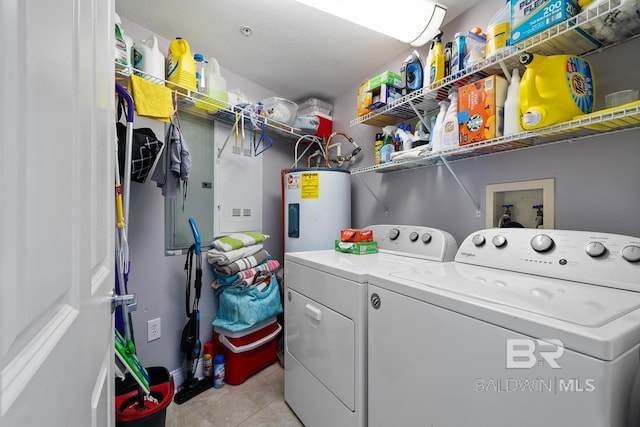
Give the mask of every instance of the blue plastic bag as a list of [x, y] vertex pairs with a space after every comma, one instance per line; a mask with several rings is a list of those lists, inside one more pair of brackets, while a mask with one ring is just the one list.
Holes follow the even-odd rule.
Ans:
[[274, 317], [283, 312], [278, 283], [276, 275], [272, 274], [268, 285], [261, 290], [256, 286], [250, 286], [246, 288], [224, 287], [218, 295], [219, 299], [218, 310], [215, 318], [212, 323], [213, 326], [226, 329], [233, 332], [242, 331], [268, 319]]

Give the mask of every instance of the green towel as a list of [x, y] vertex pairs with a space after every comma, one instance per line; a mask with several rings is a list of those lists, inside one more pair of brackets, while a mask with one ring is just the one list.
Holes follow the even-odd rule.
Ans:
[[242, 233], [234, 233], [230, 235], [215, 239], [212, 243], [212, 246], [216, 249], [226, 252], [257, 244], [263, 242], [271, 236], [258, 232], [244, 232]]

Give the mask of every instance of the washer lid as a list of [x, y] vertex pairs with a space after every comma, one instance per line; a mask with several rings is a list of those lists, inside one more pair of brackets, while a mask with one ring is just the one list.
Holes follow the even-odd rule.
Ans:
[[463, 264], [454, 263], [428, 265], [430, 266], [370, 277], [370, 283], [506, 328], [542, 339], [560, 339], [566, 347], [606, 360], [610, 360], [640, 342], [640, 293], [574, 282]]
[[368, 278], [368, 274], [373, 272], [384, 273], [388, 273], [392, 271], [399, 271], [431, 264], [434, 262], [409, 257], [380, 252], [373, 254], [360, 255], [344, 253], [333, 250], [320, 250], [316, 251], [294, 252], [285, 253], [285, 267], [287, 262], [294, 262], [344, 278], [360, 283], [366, 282]]

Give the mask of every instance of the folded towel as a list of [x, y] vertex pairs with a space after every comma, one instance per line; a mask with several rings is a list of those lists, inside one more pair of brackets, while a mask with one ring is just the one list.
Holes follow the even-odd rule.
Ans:
[[271, 236], [257, 232], [244, 232], [242, 233], [234, 233], [230, 235], [215, 239], [212, 243], [213, 248], [226, 252], [237, 249], [257, 244], [263, 242]]
[[427, 145], [413, 148], [409, 150], [402, 151], [396, 152], [391, 154], [392, 161], [413, 160], [422, 158], [428, 156], [430, 152]]
[[214, 267], [216, 273], [222, 276], [230, 276], [244, 270], [255, 267], [261, 264], [270, 259], [270, 254], [265, 250], [263, 249], [258, 252], [254, 254], [240, 259], [227, 265], [222, 265]]
[[238, 272], [238, 273], [231, 276], [219, 276], [214, 273], [215, 279], [211, 285], [212, 288], [217, 289], [222, 286], [247, 287], [254, 283], [258, 276], [263, 276], [266, 274], [274, 272], [281, 266], [277, 260], [269, 260], [264, 263], [252, 268]]
[[129, 80], [128, 91], [133, 95], [135, 110], [138, 115], [165, 122], [169, 122], [174, 111], [172, 97], [172, 93], [170, 89], [135, 75], [131, 75]]
[[207, 261], [211, 264], [215, 266], [227, 265], [236, 261], [254, 254], [261, 250], [264, 247], [260, 244], [250, 246], [226, 252], [213, 248], [207, 251]]

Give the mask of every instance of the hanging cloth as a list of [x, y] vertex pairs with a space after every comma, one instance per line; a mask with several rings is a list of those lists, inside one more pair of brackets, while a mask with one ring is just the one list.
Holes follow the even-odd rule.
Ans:
[[187, 192], [187, 186], [189, 178], [191, 166], [191, 156], [186, 142], [179, 127], [173, 121], [167, 131], [165, 140], [166, 148], [163, 152], [158, 166], [155, 170], [152, 178], [162, 190], [162, 195], [168, 198], [177, 199], [180, 192], [180, 183], [182, 180], [183, 192], [183, 210]]

